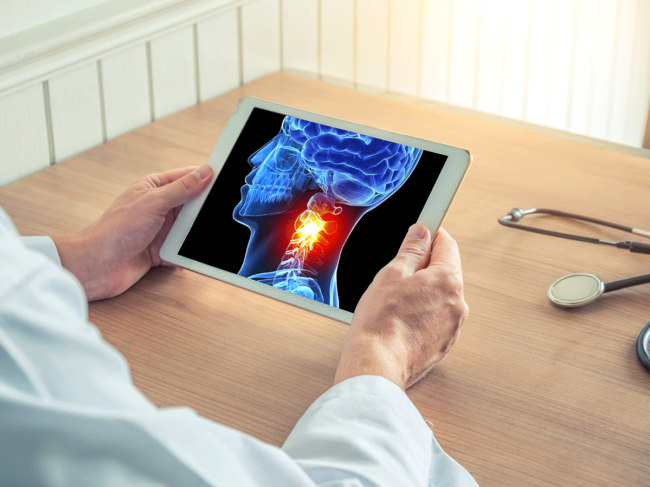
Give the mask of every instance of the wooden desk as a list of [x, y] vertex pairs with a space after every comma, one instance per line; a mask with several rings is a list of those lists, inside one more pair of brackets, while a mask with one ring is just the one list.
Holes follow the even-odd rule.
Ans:
[[[608, 248], [530, 234], [499, 226], [496, 219], [514, 207], [551, 207], [649, 228], [650, 161], [609, 150], [277, 73], [253, 82], [234, 91], [138, 129], [1, 189], [0, 202], [24, 235], [72, 232], [92, 221], [132, 180], [147, 173], [206, 161], [239, 97], [251, 95], [472, 150], [475, 162], [444, 224], [461, 246], [470, 316], [453, 351], [428, 377], [407, 392], [426, 419], [430, 419], [441, 446], [469, 470], [482, 486], [650, 486], [650, 373], [643, 368], [635, 354], [636, 335], [650, 318], [650, 285], [616, 292], [583, 309], [567, 310], [552, 307], [546, 296], [547, 287], [558, 277], [573, 272], [592, 272], [607, 281], [650, 272], [650, 257]], [[279, 446], [310, 403], [331, 386], [346, 326], [187, 271], [155, 269], [124, 296], [90, 305], [90, 319], [99, 326], [105, 338], [124, 354], [131, 365], [135, 384], [159, 406], [188, 405], [207, 417]], [[588, 232], [589, 225], [561, 224], [542, 217], [536, 224]]]

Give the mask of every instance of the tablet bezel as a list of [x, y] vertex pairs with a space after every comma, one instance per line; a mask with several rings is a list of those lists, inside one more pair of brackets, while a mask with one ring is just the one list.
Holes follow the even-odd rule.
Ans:
[[163, 260], [205, 275], [272, 298], [349, 324], [352, 318], [352, 313], [326, 304], [317, 302], [268, 285], [182, 256], [178, 253], [197, 217], [204, 203], [254, 108], [258, 108], [381, 139], [444, 155], [447, 159], [429, 196], [417, 220], [428, 227], [435, 236], [471, 163], [471, 154], [466, 150], [368, 126], [252, 97], [246, 97], [239, 101], [207, 162], [214, 170], [214, 176], [208, 188], [197, 198], [183, 207], [160, 251], [160, 255]]

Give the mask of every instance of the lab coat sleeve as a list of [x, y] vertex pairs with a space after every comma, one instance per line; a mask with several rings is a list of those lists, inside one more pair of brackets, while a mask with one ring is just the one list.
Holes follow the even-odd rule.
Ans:
[[361, 376], [344, 381], [323, 394], [307, 411], [297, 424], [282, 448], [318, 483], [337, 480], [336, 486], [391, 486], [468, 487], [477, 485], [469, 473], [442, 450], [421, 415], [407, 396], [400, 388], [387, 379], [375, 376]]
[[[87, 319], [87, 303], [80, 283], [52, 258], [53, 242], [22, 242], [0, 208], [0, 485], [61, 486], [168, 486], [324, 486], [328, 487], [426, 485], [433, 465], [440, 464], [433, 475], [444, 478], [446, 468], [458, 472], [459, 466], [435, 452], [433, 437], [404, 393], [386, 380], [374, 377], [355, 377], [331, 389], [309, 409], [282, 450], [239, 432], [200, 417], [189, 408], [157, 408], [132, 385], [128, 365], [122, 356], [102, 339], [99, 332]], [[471, 485], [465, 483], [428, 485]]]
[[61, 266], [61, 261], [56, 247], [53, 241], [50, 237], [42, 236], [26, 236], [20, 238], [21, 243], [28, 248], [44, 255], [57, 265]]

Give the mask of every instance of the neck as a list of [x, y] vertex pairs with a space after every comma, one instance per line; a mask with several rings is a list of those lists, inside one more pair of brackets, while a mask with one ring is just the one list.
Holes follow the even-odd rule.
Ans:
[[336, 271], [343, 246], [355, 225], [368, 208], [342, 206], [343, 211], [338, 215], [309, 210], [304, 199], [302, 205], [295, 205], [296, 211], [281, 214], [255, 218], [253, 224], [248, 224], [252, 231], [244, 263], [239, 274], [324, 303], [338, 306], [338, 298], [336, 286]]

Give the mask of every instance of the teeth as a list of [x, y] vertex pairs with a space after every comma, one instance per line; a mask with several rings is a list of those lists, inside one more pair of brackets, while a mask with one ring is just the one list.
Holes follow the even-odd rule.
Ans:
[[262, 202], [263, 203], [272, 203], [289, 200], [292, 195], [292, 189], [298, 183], [297, 178], [303, 178], [307, 175], [297, 172], [290, 173], [277, 171], [273, 168], [268, 166], [263, 166], [252, 181], [249, 197], [250, 203]]
[[254, 185], [249, 191], [247, 199], [251, 204], [257, 202], [268, 203], [272, 203], [280, 201], [285, 201], [290, 199], [292, 195], [291, 191], [292, 187]]

